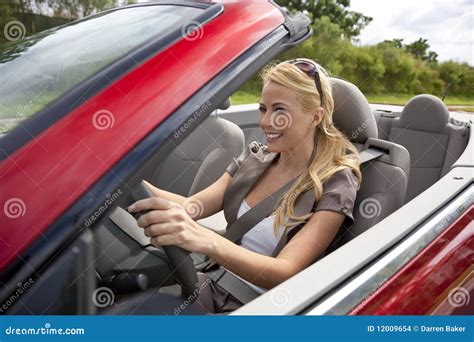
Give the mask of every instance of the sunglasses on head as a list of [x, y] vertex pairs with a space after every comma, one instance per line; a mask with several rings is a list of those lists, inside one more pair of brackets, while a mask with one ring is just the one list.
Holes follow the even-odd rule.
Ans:
[[319, 73], [319, 71], [316, 65], [308, 61], [298, 59], [294, 59], [287, 62], [294, 65], [309, 76], [314, 78], [316, 87], [320, 96], [321, 105], [323, 102], [323, 95], [321, 81]]

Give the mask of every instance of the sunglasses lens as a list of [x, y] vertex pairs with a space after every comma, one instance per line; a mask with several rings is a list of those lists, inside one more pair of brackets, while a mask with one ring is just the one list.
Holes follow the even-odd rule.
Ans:
[[307, 62], [297, 62], [293, 64], [302, 70], [306, 72], [314, 71], [315, 70], [315, 66]]
[[315, 78], [316, 87], [320, 95], [321, 103], [323, 99], [322, 91], [321, 82], [318, 70], [316, 66], [309, 62], [298, 60], [293, 60], [289, 62], [294, 65], [307, 74]]

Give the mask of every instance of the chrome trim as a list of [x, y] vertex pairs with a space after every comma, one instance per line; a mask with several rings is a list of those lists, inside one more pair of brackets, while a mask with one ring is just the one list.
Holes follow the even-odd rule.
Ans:
[[387, 254], [363, 271], [353, 279], [336, 291], [320, 301], [312, 308], [304, 313], [307, 315], [341, 315], [346, 314], [360, 303], [367, 299], [368, 296], [380, 287], [410, 260], [438, 236], [466, 210], [474, 203], [474, 186], [471, 184], [468, 188], [451, 202], [432, 218], [421, 226]]

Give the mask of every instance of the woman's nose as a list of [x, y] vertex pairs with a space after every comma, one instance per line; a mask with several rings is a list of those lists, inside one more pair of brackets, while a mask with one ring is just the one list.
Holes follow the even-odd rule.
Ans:
[[271, 125], [271, 121], [270, 118], [271, 114], [267, 109], [266, 111], [261, 113], [260, 118], [260, 126], [263, 128], [268, 127]]

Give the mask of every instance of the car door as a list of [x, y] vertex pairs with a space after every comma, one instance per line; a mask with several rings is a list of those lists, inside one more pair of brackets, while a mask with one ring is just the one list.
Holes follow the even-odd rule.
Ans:
[[[176, 139], [173, 133], [205, 103], [211, 103], [194, 123], [194, 127], [207, 117], [225, 99], [275, 55], [307, 38], [311, 33], [307, 17], [284, 16], [280, 10], [271, 3], [224, 2], [223, 4], [195, 4], [190, 7], [203, 11], [195, 17], [185, 18], [185, 22], [196, 22], [209, 33], [198, 39], [190, 39], [190, 32], [179, 26], [162, 37], [156, 37], [73, 87], [45, 106], [42, 110], [20, 124], [0, 141], [4, 154], [0, 167], [6, 187], [1, 196], [2, 203], [10, 205], [2, 217], [1, 236], [6, 248], [1, 250], [2, 282], [0, 301], [7, 301], [16, 291], [15, 286], [32, 279], [36, 302], [27, 302], [27, 308], [22, 309], [12, 306], [5, 312], [21, 313], [65, 313], [62, 300], [50, 302], [50, 308], [45, 307], [47, 300], [41, 305], [38, 298], [48, 286], [66, 294], [66, 301], [77, 301], [68, 312], [91, 313], [99, 306], [92, 302], [100, 279], [95, 266], [97, 257], [107, 252], [97, 246], [96, 231], [113, 209], [130, 201], [130, 193], [139, 181], [145, 178], [166, 154], [192, 131], [192, 126]], [[211, 47], [221, 49], [222, 53], [218, 59], [208, 53]], [[17, 199], [23, 209], [17, 217], [16, 204], [12, 207], [10, 199]], [[136, 11], [141, 7], [159, 5], [146, 4], [130, 6]], [[236, 34], [241, 34], [245, 39], [231, 41]], [[30, 177], [34, 169], [39, 178]], [[176, 6], [188, 6], [179, 2]]]

